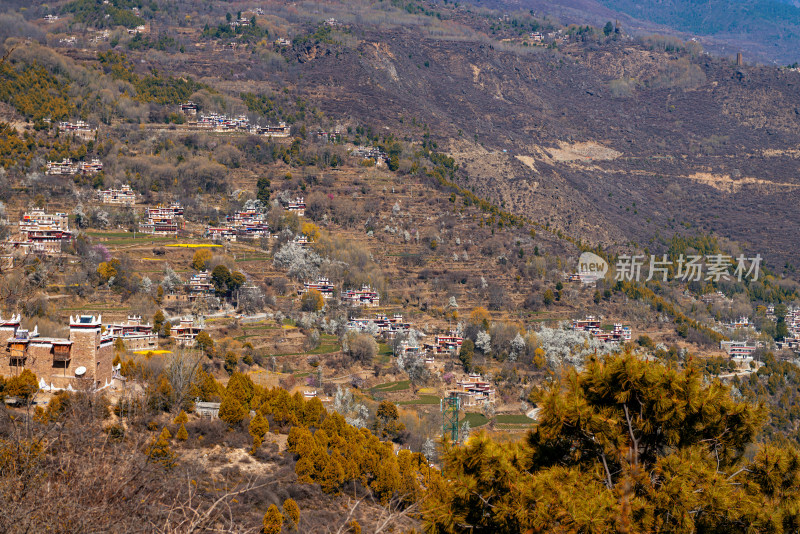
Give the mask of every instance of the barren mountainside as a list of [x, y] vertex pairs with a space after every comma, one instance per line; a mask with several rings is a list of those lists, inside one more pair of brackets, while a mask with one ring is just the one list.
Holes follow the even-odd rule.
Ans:
[[415, 119], [430, 126], [432, 133], [470, 176], [468, 185], [516, 212], [556, 226], [589, 242], [611, 246], [633, 241], [643, 245], [657, 234], [663, 237], [687, 227], [739, 240], [779, 265], [800, 260], [794, 242], [798, 229], [794, 211], [798, 197], [798, 144], [800, 73], [767, 67], [736, 66], [723, 59], [647, 49], [641, 45], [612, 43], [552, 50], [508, 51], [489, 43], [430, 39], [403, 28], [387, 33], [364, 30], [356, 47], [315, 44], [296, 53], [303, 72], [292, 79], [302, 90], [319, 98], [321, 108], [333, 115], [369, 115], [387, 126]]

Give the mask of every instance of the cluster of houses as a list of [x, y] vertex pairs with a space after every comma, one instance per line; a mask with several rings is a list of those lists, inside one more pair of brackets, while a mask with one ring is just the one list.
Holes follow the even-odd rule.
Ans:
[[[365, 307], [378, 307], [380, 302], [379, 294], [368, 285], [364, 285], [360, 290], [346, 290], [340, 297], [341, 302], [350, 306]], [[324, 277], [320, 277], [316, 281], [310, 282], [306, 282], [300, 292], [302, 294], [307, 292], [312, 289], [320, 292], [325, 300], [335, 297], [335, 286], [330, 280]]]
[[69, 219], [67, 213], [47, 213], [44, 209], [34, 208], [22, 214], [17, 233], [7, 240], [5, 249], [7, 253], [18, 251], [30, 253], [57, 254], [61, 252], [62, 242], [71, 239], [72, 234], [69, 228]]
[[458, 353], [463, 342], [463, 337], [459, 336], [456, 333], [452, 332], [451, 333], [434, 336], [434, 342], [429, 344], [428, 343], [424, 344], [424, 349], [429, 353], [436, 355], [449, 355]]
[[285, 204], [285, 210], [291, 212], [295, 213], [300, 217], [304, 216], [306, 207], [304, 197], [299, 196]]
[[721, 341], [720, 346], [730, 357], [735, 362], [740, 364], [749, 362], [753, 360], [753, 353], [759, 348], [765, 347], [763, 343], [755, 341]]
[[704, 294], [700, 296], [700, 300], [706, 305], [713, 304], [726, 303], [732, 301], [727, 297], [720, 291], [715, 291]]
[[336, 130], [330, 132], [326, 132], [322, 130], [318, 130], [315, 134], [318, 139], [330, 143], [341, 142], [342, 138], [342, 133], [338, 129], [334, 129]]
[[242, 114], [235, 116], [230, 116], [212, 112], [205, 114], [200, 114], [197, 118], [196, 122], [190, 122], [190, 126], [195, 126], [202, 129], [210, 129], [217, 132], [236, 131], [242, 131], [251, 132], [251, 127], [250, 120], [246, 115]]
[[539, 31], [531, 32], [528, 36], [529, 40], [534, 44], [545, 44], [554, 42], [557, 43], [565, 43], [569, 38], [564, 34], [564, 30], [556, 30], [558, 31], [544, 32]]
[[384, 315], [377, 315], [372, 318], [352, 318], [346, 325], [347, 330], [358, 332], [377, 332], [378, 335], [387, 339], [393, 339], [399, 334], [409, 333], [411, 327], [411, 323], [405, 321], [402, 314], [395, 314], [391, 317]]
[[90, 39], [90, 42], [95, 44], [104, 41], [108, 41], [110, 38], [110, 30], [106, 30], [98, 31], [96, 35]]
[[199, 128], [211, 129], [215, 131], [229, 131], [240, 130], [249, 131], [250, 125], [249, 119], [244, 115], [240, 115], [235, 117], [214, 113], [200, 114], [197, 120], [193, 125]]
[[239, 238], [269, 238], [271, 235], [267, 220], [266, 213], [256, 210], [246, 210], [238, 211], [231, 215], [227, 216], [223, 225], [219, 226], [209, 226], [205, 232], [205, 236], [210, 238], [215, 241], [222, 241], [235, 242]]
[[139, 223], [139, 231], [143, 233], [162, 236], [174, 236], [178, 234], [179, 229], [183, 229], [184, 225], [182, 218], [185, 209], [178, 203], [174, 203], [168, 206], [158, 206], [151, 208], [147, 208], [145, 214], [145, 220]]
[[[232, 215], [226, 216], [224, 223], [218, 226], [208, 226], [205, 231], [204, 236], [216, 241], [236, 242], [240, 238], [268, 238], [273, 237], [268, 224], [266, 213], [256, 209], [244, 209], [236, 212]], [[300, 216], [304, 216], [306, 206], [303, 197], [297, 197], [285, 204], [285, 209]], [[308, 242], [304, 236], [298, 236], [294, 241], [302, 246], [306, 246]]]
[[583, 319], [577, 319], [573, 320], [572, 327], [573, 330], [588, 332], [594, 338], [606, 342], [619, 342], [623, 343], [631, 340], [632, 336], [631, 328], [628, 326], [624, 326], [620, 323], [614, 323], [612, 330], [605, 330], [601, 328], [600, 320], [596, 317], [590, 315]]
[[359, 146], [352, 150], [350, 154], [355, 157], [360, 158], [363, 160], [371, 159], [375, 161], [376, 165], [380, 165], [388, 161], [388, 155], [382, 149], [375, 147], [371, 147]]
[[584, 285], [588, 285], [596, 283], [599, 280], [603, 278], [603, 276], [601, 273], [594, 271], [579, 271], [576, 273], [568, 274], [564, 276], [568, 282], [575, 283], [580, 283]]
[[275, 45], [280, 47], [285, 46], [289, 46], [291, 45], [291, 41], [285, 38], [279, 38], [274, 41]]
[[355, 290], [346, 290], [341, 296], [341, 302], [351, 306], [370, 307], [378, 307], [380, 304], [380, 297], [378, 293], [368, 285], [363, 285], [361, 289]]
[[230, 28], [245, 27], [249, 27], [251, 23], [251, 21], [245, 17], [241, 16], [235, 20], [232, 20], [229, 24]]
[[271, 137], [288, 137], [290, 134], [290, 128], [285, 122], [281, 122], [277, 125], [268, 125], [264, 126], [251, 124], [249, 119], [246, 115], [230, 116], [217, 113], [199, 113], [199, 106], [191, 101], [181, 104], [180, 108], [183, 113], [191, 117], [196, 117], [196, 120], [191, 120], [188, 124], [189, 128], [208, 129], [217, 132], [234, 132], [236, 131]]
[[[753, 360], [755, 350], [766, 347], [764, 342], [749, 339], [744, 341], [720, 341], [720, 347], [738, 364], [748, 363]], [[789, 333], [783, 340], [775, 342], [775, 348], [792, 350], [800, 355], [800, 308], [796, 309], [792, 307], [788, 309], [784, 319]], [[758, 334], [758, 331], [748, 317], [743, 316], [724, 325], [728, 328], [734, 330], [748, 328], [753, 328]], [[777, 320], [774, 305], [769, 305], [766, 309], [766, 317], [773, 320]]]
[[94, 158], [89, 161], [84, 161], [76, 162], [66, 158], [60, 162], [54, 161], [47, 161], [46, 174], [51, 175], [74, 175], [78, 174], [87, 175], [96, 174], [103, 170], [103, 163], [98, 159]]
[[[800, 309], [790, 308], [785, 316], [785, 320], [789, 333], [789, 335], [781, 342], [777, 343], [778, 348], [784, 348], [792, 350], [797, 353], [800, 353]], [[774, 314], [774, 306], [773, 308], [773, 316]]]
[[733, 320], [726, 324], [727, 327], [731, 329], [747, 328], [751, 326], [749, 318], [745, 316], [742, 316], [737, 319]]
[[305, 282], [304, 287], [301, 292], [305, 293], [312, 289], [320, 292], [323, 298], [327, 300], [334, 297], [335, 287], [328, 278], [320, 277], [314, 282]]
[[[110, 336], [113, 340], [121, 339], [126, 349], [132, 351], [156, 350], [158, 346], [158, 332], [154, 331], [152, 324], [142, 322], [142, 316], [129, 315], [126, 322], [110, 323], [105, 325], [104, 334]], [[197, 335], [203, 331], [203, 326], [189, 317], [181, 317], [177, 324], [170, 326], [170, 336], [176, 343], [178, 347], [190, 347], [194, 346]]]
[[75, 388], [80, 384], [85, 384], [90, 388], [101, 389], [111, 385], [112, 378], [113, 338], [102, 330], [102, 316], [83, 315], [70, 318], [68, 338], [43, 337], [39, 335], [37, 326], [33, 330], [21, 328], [21, 317], [12, 315], [9, 319], [0, 317], [0, 350], [5, 354], [0, 360], [0, 375], [9, 377], [18, 375], [25, 369], [31, 370], [39, 379], [39, 387], [45, 390], [59, 390]]
[[448, 396], [452, 397], [457, 395], [461, 407], [473, 407], [495, 402], [496, 398], [496, 393], [489, 382], [484, 380], [479, 374], [470, 374], [466, 380], [458, 381], [455, 389], [448, 391]]
[[81, 120], [74, 123], [66, 121], [59, 122], [58, 127], [59, 131], [62, 132], [72, 134], [85, 140], [91, 140], [95, 138], [96, 134], [96, 129], [91, 128], [88, 123]]
[[146, 25], [140, 25], [133, 28], [131, 28], [127, 29], [128, 34], [131, 35], [135, 35], [145, 33], [149, 33], [149, 31]]
[[152, 324], [142, 322], [142, 316], [129, 315], [126, 322], [109, 323], [105, 325], [105, 334], [115, 339], [122, 339], [126, 349], [131, 351], [142, 350], [156, 350], [158, 341], [158, 333], [153, 331]]
[[[125, 322], [103, 324], [101, 316], [88, 315], [70, 316], [68, 338], [43, 337], [39, 334], [37, 325], [32, 330], [22, 328], [20, 314], [6, 318], [0, 317], [0, 351], [6, 356], [0, 359], [0, 376], [17, 376], [24, 369], [30, 369], [39, 379], [39, 387], [44, 390], [73, 390], [83, 383], [94, 389], [101, 389], [110, 386], [115, 375], [113, 365], [114, 344], [117, 339], [121, 340], [127, 350], [149, 350], [157, 348], [158, 333], [153, 331], [153, 325], [143, 323], [141, 316], [129, 316]], [[171, 335], [179, 347], [190, 347], [194, 345], [197, 335], [204, 329], [190, 318], [182, 318], [177, 325], [171, 327]]]
[[104, 204], [126, 206], [131, 207], [135, 205], [136, 199], [136, 195], [129, 185], [124, 185], [119, 189], [110, 189], [98, 191], [99, 200]]
[[[405, 337], [396, 348], [396, 355], [423, 354], [426, 365], [434, 365], [435, 356], [456, 355], [463, 344], [463, 337], [453, 332], [445, 334], [437, 334], [420, 345], [419, 341], [412, 337]], [[373, 317], [359, 317], [351, 318], [346, 325], [347, 331], [368, 333], [387, 340], [392, 340], [401, 335], [409, 333], [412, 328], [412, 324], [404, 319], [403, 315], [397, 314], [390, 317], [386, 315], [377, 315]]]

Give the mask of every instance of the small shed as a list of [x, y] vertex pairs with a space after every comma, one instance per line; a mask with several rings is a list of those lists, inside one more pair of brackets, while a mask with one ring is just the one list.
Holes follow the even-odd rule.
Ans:
[[207, 402], [199, 401], [195, 403], [195, 409], [197, 413], [200, 417], [210, 419], [215, 419], [219, 417], [220, 402]]

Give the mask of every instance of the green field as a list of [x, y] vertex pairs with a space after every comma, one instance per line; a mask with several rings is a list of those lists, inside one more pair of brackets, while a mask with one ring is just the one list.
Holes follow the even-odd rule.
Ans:
[[274, 324], [252, 323], [248, 323], [241, 328], [246, 331], [253, 330], [277, 330], [280, 328]]
[[469, 412], [462, 417], [459, 422], [461, 426], [465, 422], [469, 422], [470, 427], [474, 428], [482, 426], [488, 423], [488, 419], [481, 413], [477, 413]]
[[176, 237], [164, 236], [154, 236], [149, 234], [125, 232], [88, 232], [91, 237], [96, 238], [105, 239], [104, 244], [114, 245], [131, 244], [135, 243], [146, 244], [150, 242], [157, 243], [163, 243], [176, 241]]
[[175, 238], [169, 237], [158, 237], [148, 236], [147, 239], [138, 237], [134, 239], [132, 236], [128, 238], [118, 238], [108, 239], [102, 242], [104, 245], [120, 245], [139, 244], [143, 245], [152, 244], [163, 244], [175, 241]]
[[248, 334], [244, 335], [238, 336], [234, 338], [238, 341], [243, 341], [249, 338], [258, 337], [263, 337], [259, 334]]
[[270, 256], [264, 255], [260, 256], [249, 256], [241, 258], [238, 258], [234, 261], [238, 262], [257, 261], [265, 261], [270, 260]]
[[496, 423], [500, 424], [519, 425], [530, 425], [534, 423], [534, 421], [523, 414], [505, 414], [501, 415], [497, 415], [495, 419]]
[[380, 392], [381, 393], [393, 392], [406, 390], [410, 388], [410, 380], [404, 380], [402, 381], [394, 382], [390, 382], [377, 385], [370, 389], [371, 392], [376, 393]]
[[376, 358], [377, 363], [384, 365], [391, 362], [392, 353], [392, 349], [388, 344], [384, 343], [379, 343], [378, 348], [378, 352]]
[[322, 342], [320, 346], [308, 352], [308, 354], [319, 355], [323, 354], [327, 354], [336, 352], [340, 350], [340, 346], [336, 343], [328, 343]]
[[406, 401], [401, 401], [397, 403], [400, 405], [438, 405], [441, 401], [440, 397], [433, 395], [420, 395], [420, 398], [412, 400]]

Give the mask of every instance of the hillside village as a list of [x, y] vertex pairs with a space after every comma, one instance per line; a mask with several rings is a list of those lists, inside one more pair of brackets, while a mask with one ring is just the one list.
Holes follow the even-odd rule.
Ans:
[[[148, 531], [301, 532], [484, 532], [555, 531], [564, 516], [554, 511], [501, 526], [506, 509], [502, 494], [463, 502], [458, 483], [475, 475], [461, 470], [470, 454], [496, 469], [525, 469], [503, 457], [517, 443], [550, 475], [546, 451], [594, 451], [586, 466], [563, 457], [563, 486], [612, 495], [622, 473], [641, 468], [622, 451], [637, 441], [628, 410], [629, 389], [608, 400], [605, 392], [635, 382], [643, 398], [661, 395], [642, 381], [657, 376], [680, 392], [722, 405], [716, 424], [737, 413], [735, 438], [697, 421], [697, 435], [715, 443], [716, 477], [758, 474], [756, 445], [799, 442], [800, 296], [793, 250], [744, 230], [684, 222], [676, 214], [653, 232], [663, 214], [634, 190], [638, 164], [654, 175], [681, 164], [664, 146], [645, 156], [582, 144], [578, 126], [542, 142], [555, 122], [524, 127], [540, 147], [523, 154], [511, 116], [483, 116], [474, 134], [459, 118], [446, 122], [443, 100], [431, 112], [399, 102], [415, 92], [398, 67], [438, 81], [448, 46], [459, 47], [477, 90], [507, 105], [507, 72], [493, 90], [485, 76], [525, 57], [529, 76], [567, 78], [603, 54], [645, 56], [669, 66], [636, 89], [609, 77], [609, 99], [668, 86], [667, 73], [693, 80], [670, 85], [668, 103], [695, 98], [696, 61], [705, 61], [709, 79], [730, 65], [697, 52], [695, 43], [628, 36], [618, 22], [601, 27], [562, 25], [550, 18], [433, 2], [338, 3], [288, 6], [283, 3], [210, 2], [204, 11], [191, 3], [67, 0], [0, 11], [3, 56], [0, 66], [0, 394], [6, 403], [0, 423], [0, 476], [9, 482], [0, 494], [4, 507], [19, 501], [0, 529], [38, 531], [62, 510], [60, 531], [125, 531], [126, 518], [142, 517]], [[354, 62], [381, 74], [371, 102], [358, 97], [368, 78], [344, 88], [337, 79]], [[628, 432], [585, 440], [581, 419], [621, 417], [623, 403]], [[675, 200], [702, 185], [714, 194], [749, 186], [771, 196], [773, 185], [743, 178], [730, 184], [665, 186]], [[685, 258], [732, 258], [715, 276], [680, 277]], [[587, 176], [631, 175], [631, 184], [613, 192], [582, 184]], [[722, 173], [706, 160], [730, 141], [705, 141], [687, 165]], [[560, 397], [603, 382], [572, 405], [598, 406], [573, 415]], [[625, 261], [651, 257], [649, 277], [634, 278]], [[585, 271], [579, 265], [585, 252], [608, 264], [607, 272]], [[397, 48], [371, 41], [380, 30], [403, 36]], [[797, 158], [790, 148], [775, 148], [768, 166]], [[668, 450], [696, 446], [682, 435], [641, 463]], [[745, 130], [761, 119], [742, 111], [737, 117]], [[751, 68], [747, 80], [783, 75]], [[53, 485], [22, 484], [55, 472]], [[789, 144], [792, 128], [781, 122], [780, 143]], [[479, 67], [476, 53], [499, 55]], [[94, 501], [98, 510], [82, 518], [81, 508]], [[744, 278], [735, 258], [750, 261]], [[70, 484], [81, 490], [75, 499], [66, 498]], [[794, 196], [796, 184], [774, 186]], [[578, 519], [565, 530], [585, 531]], [[695, 405], [681, 397], [686, 414]]]

